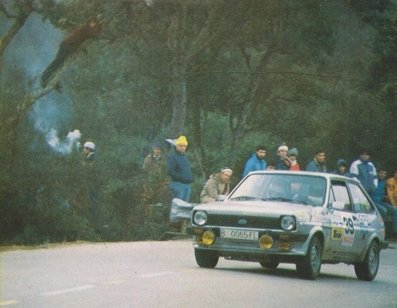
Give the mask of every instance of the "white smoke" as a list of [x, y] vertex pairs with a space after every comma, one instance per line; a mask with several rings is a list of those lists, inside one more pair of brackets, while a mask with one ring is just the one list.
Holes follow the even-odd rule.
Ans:
[[42, 98], [35, 103], [30, 113], [30, 117], [34, 125], [34, 128], [43, 136], [46, 143], [52, 150], [59, 154], [64, 155], [70, 154], [74, 150], [79, 148], [81, 135], [80, 131], [77, 129], [70, 131], [65, 137], [64, 133], [60, 134], [60, 132], [68, 132], [63, 128], [69, 127], [73, 121], [72, 116], [72, 111], [70, 99], [66, 93], [58, 93], [54, 91]]
[[68, 133], [65, 139], [61, 141], [56, 130], [52, 128], [46, 135], [45, 137], [48, 144], [52, 149], [58, 153], [63, 154], [63, 155], [70, 154], [73, 150], [74, 149], [78, 150], [80, 146], [80, 141], [81, 135], [80, 130], [76, 129]]
[[[59, 44], [63, 37], [63, 33], [40, 15], [36, 13], [32, 13], [27, 20], [25, 25], [15, 36], [11, 45], [5, 50], [1, 78], [6, 78], [17, 69], [23, 71], [26, 84], [34, 88], [39, 82], [41, 74], [53, 59], [58, 49]], [[53, 91], [35, 102], [29, 115], [34, 124], [35, 129], [43, 135], [47, 144], [56, 152], [63, 155], [70, 154], [74, 149], [79, 147], [81, 135], [80, 131], [76, 129], [68, 133], [66, 137], [62, 137], [58, 136], [58, 129], [69, 127], [72, 120], [73, 111], [71, 108], [70, 98], [65, 90], [60, 93]], [[0, 33], [9, 30], [12, 24], [11, 22], [5, 23], [6, 19], [0, 17]], [[0, 0], [13, 14], [12, 10], [15, 0]]]

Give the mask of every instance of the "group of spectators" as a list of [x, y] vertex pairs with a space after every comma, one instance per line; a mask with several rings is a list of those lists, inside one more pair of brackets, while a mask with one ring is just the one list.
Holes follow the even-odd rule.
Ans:
[[298, 152], [296, 148], [288, 149], [287, 145], [283, 144], [277, 147], [275, 160], [269, 163], [265, 160], [266, 154], [266, 150], [265, 146], [261, 145], [256, 148], [256, 151], [246, 162], [242, 176], [246, 176], [250, 171], [278, 169], [279, 170], [287, 170], [298, 171], [302, 170], [316, 172], [327, 172], [344, 176], [358, 179], [364, 188], [376, 203], [386, 202], [397, 208], [397, 168], [393, 171], [393, 175], [386, 180], [387, 176], [387, 171], [381, 167], [377, 169], [370, 159], [370, 153], [368, 149], [362, 149], [359, 154], [359, 158], [348, 165], [347, 161], [343, 159], [337, 159], [335, 170], [328, 170], [326, 163], [326, 154], [324, 150], [320, 150], [316, 151], [314, 158], [307, 164], [305, 169], [301, 169], [297, 160]]
[[[167, 158], [162, 154], [160, 143], [153, 146], [153, 152], [145, 157], [143, 165], [143, 169], [147, 171], [153, 171], [159, 169], [164, 166], [171, 181], [170, 180], [169, 186], [172, 198], [177, 198], [189, 202], [191, 194], [191, 184], [194, 180], [189, 160], [185, 153], [188, 145], [188, 141], [186, 137], [182, 135], [175, 140], [170, 141], [174, 144], [174, 149], [168, 153]], [[223, 167], [219, 173], [211, 175], [204, 186], [200, 196], [200, 201], [203, 203], [222, 200], [221, 199], [230, 192], [230, 182], [233, 171], [227, 167]]]
[[[345, 159], [337, 159], [335, 170], [328, 171], [326, 164], [326, 154], [324, 150], [318, 150], [315, 154], [314, 159], [306, 165], [305, 171], [318, 172], [328, 172], [348, 177], [355, 178], [360, 181], [363, 187], [373, 200], [380, 213], [385, 220], [391, 219], [391, 231], [392, 237], [397, 238], [397, 168], [394, 169], [391, 177], [387, 178], [387, 171], [382, 167], [378, 167], [378, 171], [370, 159], [370, 153], [368, 149], [362, 149], [359, 154], [359, 158], [351, 163], [350, 167]], [[301, 169], [297, 160], [298, 152], [296, 148], [289, 149], [284, 143], [277, 148], [275, 161], [270, 163], [266, 162], [266, 148], [262, 145], [258, 146], [255, 153], [249, 158], [244, 167], [243, 176], [245, 176], [251, 171], [271, 169], [300, 171]]]
[[[374, 165], [370, 160], [370, 153], [368, 149], [362, 149], [359, 154], [359, 158], [348, 165], [347, 161], [343, 159], [337, 159], [335, 170], [328, 170], [326, 164], [326, 154], [324, 150], [317, 150], [314, 157], [303, 170], [298, 161], [298, 150], [294, 148], [289, 149], [286, 144], [282, 144], [277, 147], [275, 159], [266, 161], [267, 150], [265, 146], [259, 145], [256, 150], [245, 163], [242, 175], [244, 178], [249, 172], [261, 170], [281, 170], [321, 172], [328, 172], [358, 179], [364, 188], [375, 202], [376, 205], [383, 217], [392, 217], [393, 221], [393, 233], [397, 236], [397, 168], [393, 171], [393, 175], [387, 179], [387, 171], [379, 166], [378, 171]], [[181, 136], [174, 141], [174, 150], [170, 152], [166, 158], [162, 154], [160, 145], [155, 145], [151, 154], [147, 155], [144, 161], [143, 169], [148, 170], [152, 170], [164, 163], [168, 174], [171, 180], [169, 187], [171, 192], [172, 198], [177, 198], [189, 202], [191, 193], [191, 184], [194, 180], [189, 160], [185, 154], [188, 144], [186, 136]], [[224, 167], [217, 173], [210, 176], [203, 188], [200, 195], [200, 202], [204, 203], [222, 200], [224, 196], [230, 192], [230, 182], [233, 172], [230, 168]]]

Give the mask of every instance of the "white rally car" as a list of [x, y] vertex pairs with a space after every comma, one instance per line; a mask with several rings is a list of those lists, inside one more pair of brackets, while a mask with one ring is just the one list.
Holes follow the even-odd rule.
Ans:
[[319, 275], [322, 263], [337, 263], [341, 262], [354, 265], [356, 276], [362, 280], [373, 280], [376, 276], [379, 265], [379, 258], [385, 236], [384, 223], [373, 202], [357, 180], [333, 174], [289, 171], [256, 171], [246, 176], [229, 195], [224, 201], [198, 205], [193, 208], [189, 231], [193, 236], [196, 263], [201, 267], [213, 268], [217, 265], [219, 257], [231, 260], [251, 261], [258, 262], [265, 268], [275, 268], [281, 263], [295, 263], [298, 274], [301, 278], [314, 279]]

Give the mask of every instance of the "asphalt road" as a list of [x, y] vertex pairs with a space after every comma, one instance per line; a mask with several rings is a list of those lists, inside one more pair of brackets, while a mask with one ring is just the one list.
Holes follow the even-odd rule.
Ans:
[[195, 307], [361, 307], [397, 307], [397, 243], [381, 252], [381, 265], [376, 279], [371, 282], [357, 281], [354, 271], [354, 267], [342, 264], [334, 265], [323, 265], [320, 277], [314, 281], [301, 280], [297, 276], [294, 265], [282, 264], [275, 270], [265, 270], [256, 263], [248, 263], [221, 259], [215, 269], [202, 269], [196, 266], [191, 240], [180, 240], [176, 241], [82, 244], [64, 245], [60, 247], [9, 251], [0, 254], [1, 269], [0, 307]]

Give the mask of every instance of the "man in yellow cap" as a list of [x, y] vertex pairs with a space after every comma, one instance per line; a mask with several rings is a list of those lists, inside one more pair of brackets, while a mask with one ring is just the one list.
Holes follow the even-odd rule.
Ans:
[[171, 178], [170, 188], [172, 194], [172, 198], [177, 198], [189, 202], [190, 198], [191, 191], [191, 187], [190, 185], [193, 181], [193, 175], [191, 170], [190, 163], [188, 159], [185, 154], [188, 144], [187, 138], [182, 135], [175, 142], [175, 151], [169, 154], [167, 161], [167, 168], [168, 174]]

